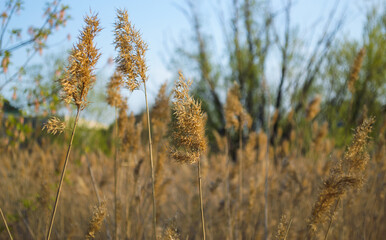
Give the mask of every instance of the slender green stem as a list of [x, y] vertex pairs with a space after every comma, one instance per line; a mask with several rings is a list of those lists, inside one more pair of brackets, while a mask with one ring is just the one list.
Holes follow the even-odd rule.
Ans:
[[54, 207], [53, 209], [51, 218], [50, 223], [47, 234], [47, 238], [45, 239], [49, 240], [51, 236], [51, 233], [55, 216], [57, 209], [59, 199], [66, 170], [69, 158], [70, 152], [71, 152], [72, 144], [73, 141], [76, 128], [80, 113], [80, 107], [78, 107], [77, 110], [77, 112], [74, 124], [72, 131], [71, 137], [68, 148], [67, 152], [66, 157], [62, 171], [60, 180], [59, 185], [56, 196]]
[[155, 240], [157, 239], [156, 226], [156, 209], [155, 190], [155, 179], [153, 158], [152, 147], [151, 129], [150, 124], [150, 117], [148, 104], [146, 87], [146, 83], [144, 81], [144, 88], [146, 105], [147, 117], [148, 132], [149, 138], [149, 148], [150, 158], [151, 168], [152, 186], [153, 206], [153, 224], [154, 238]]
[[201, 160], [199, 158], [198, 163], [198, 173], [197, 171], [198, 177], [198, 185], [199, 189], [200, 205], [201, 216], [202, 230], [203, 240], [205, 240], [206, 239], [205, 226], [204, 212], [203, 207], [202, 192], [201, 175], [201, 169], [200, 165]]
[[5, 217], [1, 208], [0, 207], [0, 212], [5, 225], [8, 233], [11, 240], [13, 240], [13, 238], [10, 231]]

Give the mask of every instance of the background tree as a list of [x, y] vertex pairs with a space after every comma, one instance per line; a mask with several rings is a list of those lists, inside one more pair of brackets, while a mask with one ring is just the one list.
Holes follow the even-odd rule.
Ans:
[[[55, 29], [57, 30], [65, 25], [67, 21], [70, 17], [67, 13], [68, 6], [61, 4], [61, 0], [47, 1], [45, 8], [42, 13], [43, 17], [43, 23], [39, 26], [32, 25], [27, 28], [19, 27], [13, 27], [12, 22], [24, 9], [24, 1], [20, 0], [7, 0], [2, 5], [3, 11], [0, 16], [2, 20], [0, 31], [0, 56], [1, 60], [0, 73], [0, 93], [1, 95], [7, 86], [8, 86], [17, 79], [19, 79], [26, 74], [26, 68], [37, 53], [42, 54], [43, 49], [47, 47], [46, 43], [49, 37], [53, 34]], [[14, 53], [19, 49], [25, 49], [27, 58], [20, 64], [16, 64], [13, 59]], [[16, 91], [16, 85], [13, 90]]]

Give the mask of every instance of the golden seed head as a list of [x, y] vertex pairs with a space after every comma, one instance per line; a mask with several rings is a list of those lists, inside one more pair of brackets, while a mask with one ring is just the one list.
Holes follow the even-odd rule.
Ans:
[[147, 49], [147, 45], [142, 39], [140, 32], [136, 30], [128, 19], [128, 14], [126, 10], [117, 10], [117, 20], [115, 23], [115, 41], [114, 39], [115, 48], [119, 53], [115, 60], [118, 66], [118, 70], [123, 74], [128, 88], [132, 91], [138, 88], [141, 82], [145, 83], [148, 77], [146, 73], [148, 68], [145, 60], [145, 56]]
[[57, 133], [61, 134], [62, 133], [63, 133], [66, 127], [65, 123], [63, 122], [58, 118], [54, 116], [55, 117], [51, 117], [47, 122], [48, 123], [43, 124], [43, 126], [42, 130], [46, 129], [48, 133], [50, 133], [54, 135]]
[[240, 101], [240, 92], [239, 87], [237, 83], [233, 83], [235, 84], [229, 89], [228, 93], [224, 110], [225, 112], [226, 128], [229, 128], [227, 129], [234, 127], [237, 131], [241, 125], [242, 128], [245, 124], [249, 129], [251, 127], [252, 123], [252, 119], [251, 117], [246, 111], [243, 107]]
[[317, 225], [326, 221], [333, 205], [348, 191], [352, 189], [358, 189], [362, 186], [363, 180], [363, 172], [369, 159], [369, 156], [366, 150], [368, 135], [371, 131], [372, 125], [375, 121], [373, 117], [365, 120], [361, 125], [357, 127], [355, 135], [351, 144], [346, 151], [343, 158], [333, 167], [327, 179], [325, 180], [318, 197], [313, 208], [309, 224], [309, 234], [313, 235], [317, 230]]
[[361, 48], [357, 55], [356, 56], [353, 64], [351, 69], [348, 83], [348, 87], [349, 91], [353, 94], [355, 91], [355, 83], [358, 79], [359, 78], [359, 74], [362, 64], [366, 52], [365, 48]]
[[60, 80], [62, 88], [62, 98], [68, 103], [73, 102], [78, 108], [83, 109], [87, 106], [87, 96], [88, 92], [92, 87], [96, 78], [94, 72], [96, 64], [100, 56], [96, 47], [93, 43], [94, 38], [101, 29], [99, 26], [99, 20], [96, 14], [92, 16], [86, 16], [84, 19], [86, 25], [81, 32], [79, 37], [79, 41], [76, 46], [74, 46], [68, 59], [69, 64], [67, 67], [64, 78]]
[[316, 116], [320, 111], [321, 96], [317, 95], [309, 104], [306, 111], [306, 120], [310, 121], [316, 117]]
[[107, 87], [107, 100], [108, 104], [114, 107], [118, 107], [119, 109], [123, 103], [123, 98], [120, 92], [121, 87], [123, 83], [123, 79], [121, 74], [120, 73], [116, 71], [110, 79], [110, 80]]
[[157, 143], [167, 134], [169, 124], [171, 119], [170, 112], [169, 99], [170, 101], [170, 95], [166, 94], [166, 83], [164, 83], [161, 87], [158, 94], [156, 99], [155, 104], [151, 112], [151, 119], [153, 136], [153, 140], [156, 144]]
[[100, 230], [102, 223], [107, 214], [106, 202], [104, 200], [102, 203], [97, 206], [94, 207], [93, 215], [89, 223], [89, 227], [86, 235], [86, 239], [93, 239], [95, 238], [95, 234]]
[[207, 149], [207, 142], [205, 136], [206, 115], [202, 112], [200, 103], [192, 98], [189, 94], [189, 88], [192, 82], [185, 79], [181, 72], [179, 72], [179, 78], [175, 85], [174, 94], [174, 101], [172, 106], [173, 114], [175, 118], [173, 122], [172, 140], [171, 155], [176, 161], [186, 163], [193, 163], [198, 161], [201, 155]]
[[356, 128], [355, 134], [351, 144], [346, 151], [343, 158], [343, 162], [342, 164], [346, 171], [347, 170], [349, 174], [358, 174], [364, 170], [367, 163], [370, 158], [368, 153], [366, 150], [370, 132], [375, 121], [374, 117], [368, 118], [364, 120], [362, 124]]

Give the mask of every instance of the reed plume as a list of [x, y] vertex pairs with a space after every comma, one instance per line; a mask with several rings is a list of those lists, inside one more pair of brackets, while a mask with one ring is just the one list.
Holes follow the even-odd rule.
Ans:
[[66, 170], [74, 136], [80, 113], [87, 105], [87, 94], [92, 87], [95, 81], [95, 73], [94, 75], [95, 66], [100, 56], [96, 47], [93, 42], [94, 38], [101, 30], [99, 26], [99, 20], [95, 14], [91, 16], [86, 16], [84, 19], [86, 25], [83, 29], [80, 34], [78, 43], [74, 46], [68, 59], [69, 65], [67, 66], [64, 78], [60, 80], [62, 95], [63, 98], [66, 103], [71, 103], [75, 104], [77, 111], [68, 148], [58, 188], [50, 222], [47, 234], [47, 240], [50, 240], [51, 233], [60, 195], [63, 182]]
[[63, 133], [66, 127], [65, 123], [63, 122], [58, 118], [54, 116], [55, 117], [51, 117], [47, 122], [48, 123], [43, 124], [43, 130], [46, 129], [48, 133], [55, 135], [58, 133], [60, 134]]
[[173, 114], [176, 120], [172, 124], [173, 129], [172, 134], [171, 156], [178, 162], [185, 163], [195, 163], [199, 161], [202, 154], [206, 151], [207, 145], [205, 134], [206, 115], [201, 110], [201, 104], [189, 95], [189, 88], [193, 82], [185, 79], [181, 72], [179, 72], [179, 79], [175, 85], [174, 96], [175, 100], [172, 105]]
[[89, 223], [89, 225], [86, 236], [86, 239], [93, 239], [95, 238], [95, 234], [100, 230], [102, 223], [105, 218], [107, 214], [106, 202], [104, 201], [101, 202], [101, 203], [94, 207], [93, 214], [93, 215]]
[[197, 172], [198, 184], [200, 199], [201, 220], [202, 228], [202, 235], [204, 240], [206, 239], [204, 213], [202, 195], [200, 158], [207, 148], [207, 142], [205, 136], [206, 115], [201, 111], [201, 103], [193, 99], [189, 94], [189, 88], [192, 83], [190, 80], [186, 80], [181, 72], [179, 72], [179, 78], [176, 82], [174, 92], [174, 98], [175, 100], [172, 105], [173, 114], [175, 119], [172, 123], [172, 138], [171, 155], [177, 162], [184, 163], [197, 163]]
[[318, 94], [314, 99], [312, 99], [310, 103], [308, 105], [306, 111], [306, 120], [310, 121], [313, 120], [320, 111], [320, 108], [321, 98]]
[[166, 88], [167, 86], [165, 82], [164, 84], [162, 84], [156, 99], [154, 106], [152, 110], [152, 116], [151, 121], [153, 129], [153, 139], [156, 145], [166, 136], [168, 130], [168, 126], [171, 120], [169, 101], [170, 101], [170, 97], [171, 96], [166, 93]]
[[[318, 225], [326, 222], [328, 218], [328, 214], [332, 211], [331, 216], [335, 212], [339, 202], [346, 192], [352, 189], [358, 189], [362, 186], [363, 182], [364, 173], [363, 173], [369, 159], [369, 155], [366, 149], [369, 136], [368, 136], [371, 131], [372, 126], [375, 121], [374, 118], [368, 118], [356, 129], [354, 137], [351, 144], [345, 152], [344, 156], [331, 171], [329, 177], [324, 182], [316, 202], [314, 205], [309, 222], [308, 230], [309, 237], [311, 237], [316, 233]], [[326, 239], [332, 222], [332, 217], [331, 217], [329, 226], [326, 233]]]
[[69, 64], [66, 70], [65, 77], [59, 81], [62, 87], [62, 97], [66, 103], [74, 103], [77, 108], [84, 109], [87, 105], [87, 94], [92, 87], [96, 79], [94, 72], [96, 64], [100, 56], [96, 47], [93, 42], [94, 38], [101, 30], [99, 26], [99, 21], [96, 15], [84, 17], [84, 20], [87, 26], [80, 32], [79, 41], [73, 48], [68, 59]]
[[117, 10], [117, 19], [115, 23], [115, 41], [114, 39], [115, 48], [118, 52], [118, 56], [114, 59], [117, 64], [117, 68], [123, 76], [124, 82], [131, 92], [135, 90], [140, 86], [141, 82], [144, 87], [145, 98], [148, 130], [150, 162], [151, 167], [152, 187], [153, 209], [153, 225], [154, 239], [157, 239], [156, 226], [156, 210], [155, 187], [155, 178], [153, 158], [152, 147], [152, 143], [149, 108], [148, 104], [146, 86], [146, 82], [148, 79], [147, 72], [148, 68], [145, 60], [145, 56], [147, 49], [147, 44], [142, 39], [140, 32], [135, 29], [128, 19], [128, 14], [126, 10]]
[[107, 86], [107, 101], [109, 105], [117, 108], [121, 108], [122, 104], [124, 104], [124, 99], [120, 92], [120, 90], [123, 84], [123, 79], [121, 74], [119, 73], [121, 72], [116, 71], [110, 79], [110, 80]]
[[180, 235], [176, 226], [175, 222], [173, 221], [171, 221], [171, 222], [167, 224], [166, 228], [164, 229], [163, 234], [161, 240], [180, 240]]
[[277, 232], [276, 230], [275, 239], [278, 240], [286, 240], [288, 236], [289, 229], [292, 221], [292, 218], [291, 221], [288, 221], [286, 215], [282, 215], [279, 223], [277, 227]]
[[364, 57], [366, 53], [366, 50], [363, 46], [357, 54], [355, 58], [354, 62], [351, 68], [348, 83], [348, 88], [352, 95], [353, 94], [355, 93], [355, 84], [359, 77], [359, 73], [361, 68]]

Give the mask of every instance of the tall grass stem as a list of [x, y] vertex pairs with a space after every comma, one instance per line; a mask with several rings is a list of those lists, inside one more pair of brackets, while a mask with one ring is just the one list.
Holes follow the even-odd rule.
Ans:
[[51, 236], [52, 229], [55, 216], [57, 209], [59, 199], [66, 170], [68, 163], [69, 157], [71, 150], [74, 137], [80, 113], [80, 106], [77, 107], [77, 112], [74, 124], [72, 131], [71, 137], [68, 148], [67, 152], [66, 157], [62, 171], [58, 189], [57, 192], [54, 206], [47, 234], [47, 238], [45, 239], [49, 240]]
[[1, 208], [0, 207], [0, 212], [5, 225], [9, 236], [11, 240], [13, 240], [13, 237], [12, 236], [9, 228], [5, 217]]
[[150, 161], [151, 167], [152, 187], [153, 207], [153, 224], [154, 238], [155, 240], [157, 239], [156, 226], [156, 209], [155, 190], [155, 181], [154, 166], [152, 148], [151, 128], [150, 123], [150, 115], [149, 111], [147, 95], [146, 86], [146, 82], [143, 82], [144, 84], [145, 99], [146, 103], [147, 121], [148, 129], [149, 141], [149, 145]]
[[197, 171], [198, 177], [198, 182], [199, 192], [200, 204], [201, 216], [202, 230], [203, 240], [206, 240], [205, 223], [204, 215], [203, 202], [202, 192], [201, 175], [201, 159], [199, 159], [197, 164], [198, 166], [198, 173]]

